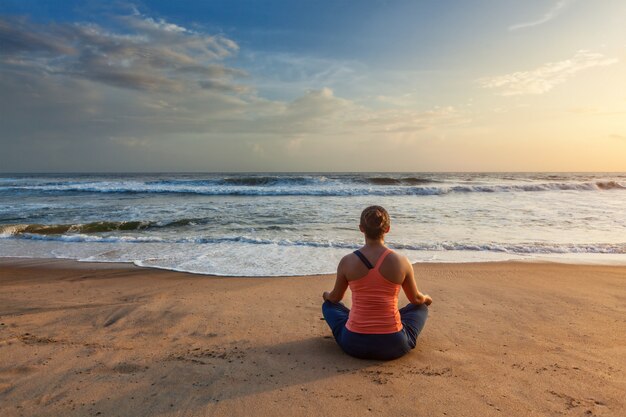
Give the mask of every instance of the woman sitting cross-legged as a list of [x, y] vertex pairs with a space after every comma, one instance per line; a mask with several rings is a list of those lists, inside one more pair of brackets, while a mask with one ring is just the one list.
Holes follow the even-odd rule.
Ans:
[[[365, 234], [365, 245], [357, 251], [343, 257], [338, 266], [334, 290], [323, 294], [324, 302], [322, 306], [323, 315], [340, 347], [348, 354], [359, 358], [385, 360], [401, 357], [415, 347], [417, 338], [424, 326], [428, 313], [428, 307], [432, 302], [432, 298], [420, 292], [417, 287], [412, 266], [406, 257], [398, 254], [385, 246], [383, 237], [390, 231], [390, 219], [386, 210], [379, 206], [371, 206], [362, 211], [359, 228]], [[410, 303], [399, 310], [397, 305], [399, 291], [402, 287]], [[349, 286], [352, 293], [352, 310], [348, 309], [341, 301]]]

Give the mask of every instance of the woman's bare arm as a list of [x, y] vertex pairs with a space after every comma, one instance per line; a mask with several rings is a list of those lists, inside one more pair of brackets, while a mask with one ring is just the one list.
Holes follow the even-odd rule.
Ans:
[[428, 295], [422, 293], [418, 290], [414, 275], [414, 271], [412, 266], [406, 257], [404, 257], [403, 261], [406, 272], [405, 278], [402, 284], [402, 287], [410, 303], [415, 304], [423, 304], [430, 305], [432, 302], [432, 298]]
[[342, 259], [338, 265], [336, 278], [335, 285], [333, 289], [330, 293], [326, 291], [323, 294], [323, 299], [335, 303], [337, 303], [342, 300], [348, 287], [348, 283], [347, 279], [343, 270], [344, 259]]

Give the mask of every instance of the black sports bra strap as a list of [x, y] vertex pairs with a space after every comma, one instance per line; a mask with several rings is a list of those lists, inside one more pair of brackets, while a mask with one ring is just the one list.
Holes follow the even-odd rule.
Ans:
[[368, 269], [373, 269], [374, 267], [369, 261], [359, 250], [355, 250], [353, 253], [358, 256], [361, 261], [365, 264]]

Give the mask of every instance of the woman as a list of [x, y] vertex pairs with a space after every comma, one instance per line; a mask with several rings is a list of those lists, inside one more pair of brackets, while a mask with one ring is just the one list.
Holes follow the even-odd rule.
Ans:
[[[338, 266], [335, 285], [332, 291], [323, 293], [324, 302], [322, 307], [323, 315], [340, 347], [347, 353], [356, 357], [367, 359], [390, 360], [402, 356], [415, 347], [417, 337], [424, 326], [428, 313], [428, 307], [432, 302], [432, 298], [420, 292], [416, 285], [413, 269], [407, 258], [385, 247], [384, 236], [390, 229], [390, 220], [387, 212], [382, 206], [369, 206], [362, 212], [359, 226], [360, 230], [365, 236], [365, 245], [357, 251], [343, 257]], [[398, 294], [401, 286], [411, 304], [399, 310], [397, 306]], [[352, 311], [340, 302], [348, 286], [352, 293]]]

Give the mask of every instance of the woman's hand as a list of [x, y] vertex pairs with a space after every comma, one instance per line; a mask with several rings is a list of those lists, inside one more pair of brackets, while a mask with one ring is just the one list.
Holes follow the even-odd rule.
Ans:
[[432, 301], [433, 301], [432, 299], [429, 295], [425, 294], [423, 296], [423, 304], [425, 304], [427, 306], [431, 305]]
[[325, 302], [326, 301], [328, 300], [328, 296], [331, 294], [327, 291], [325, 291], [322, 296]]
[[424, 304], [424, 305], [428, 306], [432, 303], [432, 299], [429, 295], [418, 292], [415, 301], [411, 300], [408, 300], [412, 303], [418, 305]]

